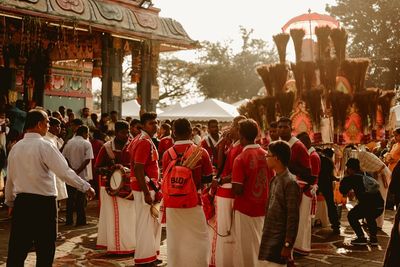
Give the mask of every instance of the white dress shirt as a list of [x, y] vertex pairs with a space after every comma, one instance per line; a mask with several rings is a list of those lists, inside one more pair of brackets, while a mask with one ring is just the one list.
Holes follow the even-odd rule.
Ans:
[[[68, 195], [66, 186], [65, 182], [56, 176], [56, 180], [57, 196], [57, 200], [62, 200], [68, 198]], [[53, 134], [49, 132], [48, 131], [45, 137], [44, 135], [44, 139], [49, 141], [60, 150], [64, 142], [62, 139]]]
[[[92, 160], [94, 157], [91, 143], [87, 140], [80, 136], [75, 136], [70, 140], [68, 141], [64, 148], [62, 153], [68, 161], [73, 169], [78, 169], [84, 161], [88, 159]], [[85, 180], [89, 180], [87, 168], [86, 166], [79, 174], [80, 177]], [[89, 163], [88, 166], [92, 166]]]
[[90, 188], [90, 184], [79, 177], [73, 170], [69, 168], [65, 159], [56, 147], [46, 140], [40, 134], [34, 133], [26, 133], [23, 139], [16, 143], [11, 150], [8, 159], [8, 173], [6, 187], [6, 199], [5, 203], [10, 207], [12, 207], [17, 194], [22, 193], [29, 193], [47, 196], [57, 196], [56, 181], [55, 174], [68, 184], [85, 193]]

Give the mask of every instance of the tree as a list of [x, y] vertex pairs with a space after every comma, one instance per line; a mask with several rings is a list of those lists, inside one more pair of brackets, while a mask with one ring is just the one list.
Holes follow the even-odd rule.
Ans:
[[327, 6], [326, 9], [331, 15], [337, 17], [349, 33], [349, 46], [348, 48], [350, 57], [367, 57], [371, 59], [370, 72], [367, 81], [367, 85], [387, 88], [391, 89], [400, 85], [400, 0], [336, 0], [336, 6]]
[[240, 26], [242, 44], [241, 49], [238, 53], [234, 53], [231, 47], [232, 42], [227, 42], [223, 43], [219, 42], [214, 43], [208, 42], [203, 42], [202, 55], [200, 58], [199, 72], [197, 76], [198, 88], [203, 92], [206, 97], [213, 98], [217, 98], [229, 102], [234, 102], [246, 98], [250, 98], [256, 95], [263, 84], [255, 70], [256, 66], [261, 64], [270, 63], [277, 61], [277, 56], [275, 50], [270, 48], [266, 42], [260, 39], [253, 39], [251, 36], [254, 30], [248, 30]]
[[185, 102], [191, 98], [201, 96], [201, 94], [196, 87], [196, 76], [198, 72], [198, 68], [197, 64], [186, 61], [175, 57], [170, 54], [166, 54], [160, 56], [158, 81], [160, 86], [159, 102], [162, 107], [169, 104], [173, 104], [178, 101]]

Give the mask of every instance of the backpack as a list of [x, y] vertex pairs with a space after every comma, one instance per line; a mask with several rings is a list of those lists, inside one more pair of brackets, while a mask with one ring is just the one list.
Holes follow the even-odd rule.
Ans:
[[363, 178], [363, 184], [365, 189], [365, 193], [370, 194], [377, 193], [379, 190], [379, 184], [376, 179], [364, 173]]
[[181, 158], [179, 158], [173, 146], [166, 151], [171, 156], [171, 161], [164, 172], [162, 184], [162, 189], [164, 202], [164, 206], [170, 208], [192, 208], [198, 205], [199, 199], [196, 187], [193, 178], [193, 174], [191, 169], [180, 165], [193, 151], [196, 146], [192, 145], [184, 154]]

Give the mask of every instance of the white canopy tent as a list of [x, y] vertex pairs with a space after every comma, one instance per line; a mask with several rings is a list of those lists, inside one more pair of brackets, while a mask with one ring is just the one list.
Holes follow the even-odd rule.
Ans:
[[[141, 118], [140, 117], [140, 106], [137, 101], [136, 99], [128, 101], [122, 103], [122, 117], [129, 117], [127, 116], [137, 119]], [[161, 113], [163, 112], [162, 110], [157, 108], [157, 113]]]
[[232, 104], [234, 106], [237, 108], [238, 108], [244, 104], [246, 104], [251, 100], [247, 99], [242, 99], [244, 100], [241, 100]]
[[171, 119], [186, 118], [193, 121], [207, 121], [214, 118], [222, 122], [227, 121], [231, 121], [235, 117], [239, 115], [237, 108], [232, 105], [226, 103], [215, 99], [208, 99], [203, 102], [187, 106], [183, 108], [179, 109], [175, 109], [168, 111], [166, 111], [159, 115], [158, 118], [163, 120], [167, 119]]
[[183, 108], [183, 105], [179, 102], [176, 103], [176, 104], [164, 107], [162, 109], [163, 112], [171, 112], [175, 110], [179, 110]]
[[136, 99], [128, 101], [122, 103], [122, 117], [130, 117], [138, 119], [139, 118], [140, 106], [137, 101]]

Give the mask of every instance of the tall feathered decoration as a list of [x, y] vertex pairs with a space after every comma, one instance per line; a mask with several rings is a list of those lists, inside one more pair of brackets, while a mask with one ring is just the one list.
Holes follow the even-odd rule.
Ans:
[[339, 128], [343, 129], [345, 122], [347, 114], [347, 110], [349, 107], [352, 101], [352, 99], [351, 95], [338, 91], [333, 91], [329, 94], [328, 99], [328, 101], [332, 107], [332, 113], [334, 121], [334, 125], [337, 125]]
[[305, 32], [304, 29], [291, 29], [290, 31], [290, 35], [293, 41], [293, 42], [295, 49], [296, 59], [296, 63], [300, 62], [301, 61], [302, 53], [302, 49], [303, 37], [305, 36]]
[[336, 79], [338, 72], [338, 66], [339, 68], [338, 60], [335, 58], [331, 59], [326, 62], [327, 69], [326, 67], [326, 77], [325, 75], [326, 81], [326, 85], [325, 85], [328, 92], [334, 91], [336, 87]]
[[274, 34], [273, 39], [277, 47], [278, 52], [281, 65], [286, 63], [286, 50], [288, 42], [290, 37], [289, 34], [284, 33], [280, 33], [280, 34], [275, 35]]
[[329, 37], [331, 32], [331, 28], [329, 26], [326, 26], [322, 27], [315, 27], [315, 33], [317, 37], [318, 47], [318, 60], [330, 59], [329, 42]]
[[267, 92], [267, 95], [272, 96], [273, 94], [272, 82], [271, 82], [269, 66], [270, 65], [264, 64], [259, 66], [256, 69], [257, 73], [259, 74], [262, 79]]
[[316, 64], [313, 62], [303, 62], [304, 66], [304, 71], [305, 89], [308, 90], [308, 91], [312, 89], [312, 84], [315, 77]]
[[266, 113], [266, 117], [268, 125], [272, 122], [276, 120], [276, 97], [274, 96], [267, 96], [263, 98], [263, 104], [265, 108]]
[[346, 47], [348, 39], [348, 36], [346, 31], [342, 28], [338, 28], [336, 29], [332, 29], [330, 35], [334, 45], [335, 51], [336, 56], [340, 63], [344, 61], [346, 56]]
[[312, 89], [314, 90], [309, 90], [305, 92], [303, 98], [305, 101], [309, 110], [312, 120], [315, 124], [316, 125], [314, 125], [316, 129], [319, 129], [321, 114], [322, 116], [321, 97], [323, 90], [321, 89]]
[[301, 61], [296, 63], [291, 63], [291, 69], [293, 72], [296, 84], [297, 94], [297, 98], [302, 98], [304, 81], [304, 62]]
[[273, 64], [275, 65], [270, 65], [269, 69], [270, 73], [270, 78], [272, 82], [272, 85], [274, 89], [274, 95], [275, 95], [280, 92], [282, 92], [284, 86], [287, 80], [288, 70], [287, 66], [284, 64]]
[[285, 93], [283, 92], [277, 93], [276, 96], [277, 101], [279, 105], [279, 109], [281, 117], [282, 116], [289, 117], [293, 109], [294, 99], [294, 92], [290, 91]]

